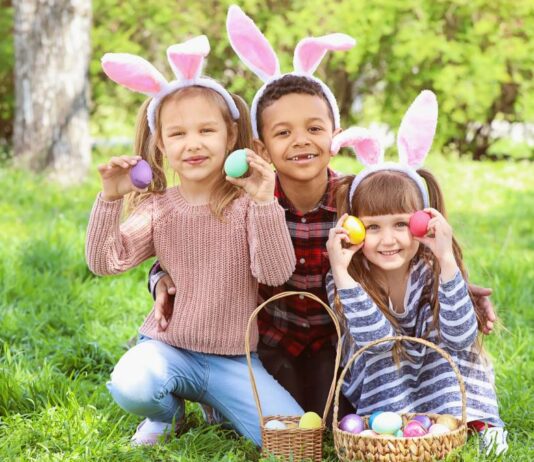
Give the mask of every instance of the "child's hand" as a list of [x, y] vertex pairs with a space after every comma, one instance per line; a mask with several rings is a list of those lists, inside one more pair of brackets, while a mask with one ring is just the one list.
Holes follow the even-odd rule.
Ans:
[[130, 177], [130, 171], [132, 167], [136, 165], [141, 158], [140, 156], [123, 156], [119, 157], [113, 157], [105, 164], [98, 165], [98, 171], [101, 177], [102, 185], [102, 198], [107, 201], [111, 201], [116, 200], [133, 191], [145, 192], [148, 188], [142, 189], [136, 188], [132, 183]]
[[415, 236], [414, 238], [428, 247], [433, 253], [440, 264], [442, 277], [445, 281], [453, 278], [457, 271], [458, 267], [454, 257], [452, 242], [453, 233], [452, 228], [445, 218], [440, 212], [433, 208], [425, 208], [424, 211], [429, 213], [432, 217], [428, 223], [428, 231], [426, 236], [420, 238]]
[[158, 332], [163, 332], [168, 327], [169, 321], [172, 316], [176, 289], [171, 277], [167, 274], [160, 279], [156, 285], [155, 290], [156, 296], [154, 306], [154, 316], [158, 324], [157, 328]]
[[[355, 253], [362, 248], [364, 244], [363, 242], [357, 245], [350, 245], [350, 241], [348, 231], [342, 227], [342, 225], [349, 214], [344, 214], [338, 221], [335, 227], [330, 229], [329, 234], [329, 238], [326, 245], [332, 270], [335, 273], [339, 271], [346, 271]], [[344, 247], [343, 243], [349, 244], [349, 247]]]
[[269, 164], [258, 155], [249, 149], [246, 149], [247, 156], [247, 160], [249, 164], [249, 170], [251, 173], [248, 177], [240, 178], [233, 178], [226, 175], [226, 180], [233, 184], [242, 188], [255, 202], [259, 204], [272, 202], [274, 198], [275, 178], [275, 173]]

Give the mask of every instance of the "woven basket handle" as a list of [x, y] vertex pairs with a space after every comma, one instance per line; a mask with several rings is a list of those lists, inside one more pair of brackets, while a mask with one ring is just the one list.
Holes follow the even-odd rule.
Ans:
[[326, 420], [334, 395], [336, 382], [337, 372], [339, 368], [341, 355], [340, 327], [339, 322], [332, 310], [317, 296], [308, 292], [292, 291], [287, 291], [275, 295], [259, 305], [251, 315], [248, 322], [245, 338], [245, 345], [249, 374], [260, 422], [260, 427], [263, 427], [263, 415], [251, 362], [250, 347], [250, 332], [258, 314], [266, 305], [272, 302], [285, 297], [301, 295], [311, 299], [317, 302], [323, 306], [333, 321], [335, 326], [338, 338], [333, 381], [330, 388], [322, 419], [323, 425], [325, 425]]
[[436, 351], [445, 359], [449, 362], [454, 372], [459, 383], [462, 403], [462, 423], [465, 427], [467, 418], [466, 401], [467, 401], [464, 381], [456, 365], [450, 355], [445, 351], [433, 343], [423, 339], [407, 336], [388, 336], [375, 341], [361, 348], [356, 352], [352, 356], [344, 368], [339, 378], [334, 400], [333, 427], [337, 429], [338, 421], [338, 413], [339, 397], [342, 385], [346, 374], [356, 359], [366, 351], [376, 345], [387, 342], [401, 341], [405, 340], [422, 344]]

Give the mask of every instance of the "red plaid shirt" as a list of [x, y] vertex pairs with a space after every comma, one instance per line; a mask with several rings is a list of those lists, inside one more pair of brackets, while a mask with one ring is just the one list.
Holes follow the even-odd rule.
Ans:
[[[333, 183], [339, 177], [334, 171], [328, 170], [329, 179], [327, 189], [318, 206], [306, 214], [296, 211], [285, 195], [277, 178], [276, 182], [275, 195], [286, 212], [286, 220], [294, 247], [297, 261], [295, 271], [291, 277], [284, 285], [277, 287], [260, 285], [259, 292], [260, 303], [278, 293], [286, 291], [305, 291], [315, 294], [328, 305], [328, 301], [325, 286], [325, 278], [330, 266], [326, 250], [329, 230], [335, 225], [337, 218]], [[279, 346], [293, 356], [299, 356], [307, 347], [316, 352], [326, 345], [336, 344], [337, 340], [334, 324], [322, 305], [308, 298], [301, 296], [293, 296], [278, 300], [268, 305], [258, 314], [258, 327], [261, 341], [270, 346]]]

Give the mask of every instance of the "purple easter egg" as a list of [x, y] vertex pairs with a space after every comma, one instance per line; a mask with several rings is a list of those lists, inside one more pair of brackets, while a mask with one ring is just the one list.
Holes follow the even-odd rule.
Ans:
[[423, 427], [427, 432], [428, 430], [432, 424], [432, 422], [430, 418], [428, 416], [424, 415], [415, 415], [417, 416], [413, 417], [412, 421], [418, 421]]
[[150, 165], [144, 160], [140, 160], [130, 171], [130, 177], [133, 185], [138, 188], [143, 189], [149, 186], [152, 181], [152, 171]]
[[406, 437], [418, 437], [423, 436], [427, 434], [427, 432], [420, 423], [420, 422], [412, 420], [405, 425], [403, 432], [403, 436]]
[[339, 423], [338, 427], [342, 430], [350, 433], [357, 434], [361, 432], [364, 428], [364, 420], [359, 416], [355, 414], [349, 414], [342, 418], [342, 419]]

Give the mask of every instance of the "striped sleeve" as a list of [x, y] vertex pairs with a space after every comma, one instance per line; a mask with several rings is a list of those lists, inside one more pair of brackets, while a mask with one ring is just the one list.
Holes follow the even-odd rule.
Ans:
[[134, 267], [155, 254], [152, 238], [152, 215], [151, 208], [152, 200], [148, 199], [144, 201], [121, 226], [120, 219], [123, 199], [110, 202], [102, 200], [100, 193], [94, 204], [88, 224], [86, 240], [86, 259], [89, 269], [97, 275], [106, 275], [120, 273]]
[[[358, 349], [366, 346], [370, 343], [384, 337], [396, 335], [391, 324], [370, 297], [358, 283], [355, 287], [347, 289], [338, 289], [337, 291], [346, 321], [349, 333], [357, 346]], [[326, 278], [327, 291], [329, 300], [331, 306], [335, 311], [335, 296], [336, 290], [332, 274], [330, 271]], [[379, 353], [390, 350], [393, 346], [393, 342], [387, 342], [375, 346], [367, 351], [370, 353]]]
[[438, 297], [440, 305], [440, 332], [442, 340], [449, 348], [456, 350], [461, 350], [469, 347], [476, 341], [478, 326], [473, 304], [469, 296], [467, 286], [459, 270], [453, 279], [444, 283], [440, 283], [438, 293]]

